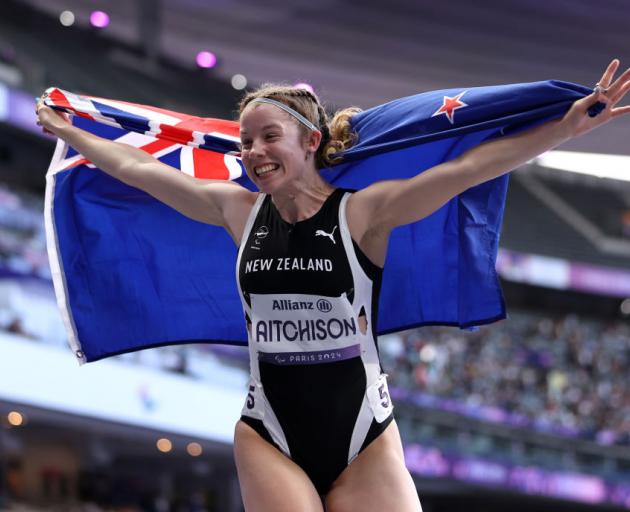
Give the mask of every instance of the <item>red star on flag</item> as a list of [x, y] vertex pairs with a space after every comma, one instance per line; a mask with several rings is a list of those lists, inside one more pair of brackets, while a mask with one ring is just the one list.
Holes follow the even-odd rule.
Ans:
[[463, 102], [459, 99], [468, 91], [464, 91], [454, 97], [444, 96], [442, 105], [431, 117], [437, 116], [438, 115], [445, 114], [451, 124], [454, 124], [454, 111], [460, 108], [467, 106], [469, 106]]

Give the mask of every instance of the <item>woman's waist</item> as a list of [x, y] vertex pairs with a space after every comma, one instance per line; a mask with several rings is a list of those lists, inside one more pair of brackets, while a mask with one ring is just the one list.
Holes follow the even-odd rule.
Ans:
[[272, 344], [256, 351], [256, 356], [259, 362], [282, 366], [291, 365], [309, 365], [324, 364], [352, 359], [361, 357], [362, 351], [360, 343], [345, 343], [339, 344], [331, 343], [326, 345], [320, 344], [316, 347], [300, 344], [279, 347]]

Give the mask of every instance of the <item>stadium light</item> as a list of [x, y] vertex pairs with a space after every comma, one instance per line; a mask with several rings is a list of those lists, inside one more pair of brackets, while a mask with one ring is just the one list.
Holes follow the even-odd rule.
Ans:
[[102, 11], [93, 11], [90, 16], [90, 22], [94, 27], [99, 28], [104, 28], [108, 25], [110, 20], [109, 16], [106, 12]]
[[68, 27], [73, 25], [75, 21], [75, 16], [73, 12], [68, 10], [66, 10], [60, 13], [59, 20], [60, 22], [63, 26]]
[[237, 90], [241, 90], [245, 88], [247, 85], [247, 79], [244, 75], [240, 74], [236, 74], [232, 76], [231, 80], [231, 84], [233, 88]]
[[194, 457], [200, 456], [203, 452], [203, 450], [200, 444], [195, 442], [192, 442], [187, 445], [187, 450], [188, 454]]
[[217, 61], [216, 56], [212, 52], [206, 51], [202, 51], [197, 54], [196, 58], [196, 62], [199, 67], [204, 68], [212, 68], [216, 65]]
[[171, 451], [172, 449], [172, 443], [169, 439], [165, 438], [160, 438], [156, 443], [157, 448], [160, 452], [167, 453]]
[[598, 177], [626, 181], [630, 181], [630, 156], [566, 151], [549, 151], [534, 159], [533, 162], [541, 166], [569, 172], [590, 175]]
[[8, 413], [7, 418], [8, 421], [11, 426], [19, 426], [23, 425], [24, 421], [24, 419], [23, 415], [16, 411], [12, 411]]

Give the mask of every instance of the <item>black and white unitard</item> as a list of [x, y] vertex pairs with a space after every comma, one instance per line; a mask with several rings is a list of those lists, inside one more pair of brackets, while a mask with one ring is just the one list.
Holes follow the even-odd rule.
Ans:
[[251, 379], [241, 419], [305, 470], [320, 493], [324, 495], [342, 471], [392, 421], [392, 405], [379, 361], [375, 332], [382, 269], [371, 262], [351, 238], [346, 219], [346, 203], [352, 192], [336, 188], [312, 218], [290, 224], [282, 219], [269, 195], [260, 193], [245, 226], [237, 262], [237, 278], [248, 329]]

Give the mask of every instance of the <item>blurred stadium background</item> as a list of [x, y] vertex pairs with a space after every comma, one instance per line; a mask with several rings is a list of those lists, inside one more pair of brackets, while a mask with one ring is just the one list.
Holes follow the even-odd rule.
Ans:
[[[364, 108], [422, 90], [553, 79], [592, 85], [613, 56], [628, 66], [630, 9], [626, 0], [441, 2], [332, 0], [309, 1], [201, 0], [4, 0], [0, 6], [0, 509], [15, 511], [68, 510], [73, 511], [238, 512], [242, 509], [231, 451], [231, 435], [245, 395], [247, 364], [245, 349], [200, 345], [171, 347], [126, 355], [79, 368], [67, 345], [55, 302], [46, 253], [42, 216], [44, 176], [55, 143], [35, 126], [33, 98], [51, 84], [76, 92], [149, 104], [209, 117], [231, 117], [242, 90], [267, 81], [309, 82], [332, 107], [354, 104]], [[425, 511], [597, 511], [630, 510], [630, 122], [626, 118], [561, 147], [512, 173], [498, 264], [511, 318], [473, 332], [431, 327], [380, 337], [381, 354], [397, 404], [396, 416], [403, 435], [407, 464], [415, 479]]]

